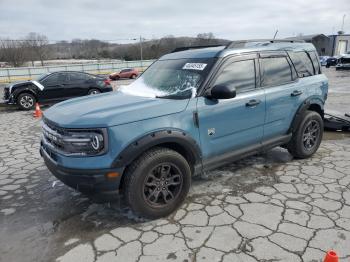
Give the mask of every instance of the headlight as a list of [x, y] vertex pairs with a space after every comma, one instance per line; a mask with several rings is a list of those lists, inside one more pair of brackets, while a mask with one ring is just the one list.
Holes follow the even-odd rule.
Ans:
[[76, 130], [57, 128], [43, 124], [43, 136], [44, 142], [50, 146], [51, 148], [59, 153], [66, 155], [87, 156], [92, 156], [104, 154], [107, 150], [108, 144], [107, 142], [108, 138], [107, 129], [103, 128], [99, 129], [86, 129]]
[[105, 142], [105, 137], [107, 133], [102, 130], [90, 130], [88, 131], [78, 131], [80, 132], [73, 131], [69, 131], [62, 139], [63, 143], [65, 146], [65, 150], [72, 154], [89, 155], [98, 155], [103, 153], [106, 151], [107, 145]]

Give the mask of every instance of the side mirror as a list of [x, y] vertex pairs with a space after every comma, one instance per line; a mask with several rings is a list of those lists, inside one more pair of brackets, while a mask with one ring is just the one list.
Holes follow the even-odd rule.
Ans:
[[236, 90], [234, 87], [230, 87], [223, 85], [215, 85], [211, 90], [210, 95], [206, 96], [209, 98], [220, 99], [230, 99], [235, 97], [236, 95]]

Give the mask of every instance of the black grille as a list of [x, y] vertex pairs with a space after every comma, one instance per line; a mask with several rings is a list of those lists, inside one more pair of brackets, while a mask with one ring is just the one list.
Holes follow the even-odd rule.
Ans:
[[56, 151], [60, 151], [63, 150], [63, 146], [62, 135], [64, 134], [62, 129], [61, 131], [61, 129], [48, 124], [44, 122], [43, 127], [42, 125], [43, 131], [43, 139], [46, 145], [50, 147], [52, 149]]
[[8, 100], [10, 96], [9, 91], [9, 87], [5, 87], [4, 90], [3, 96], [4, 100]]

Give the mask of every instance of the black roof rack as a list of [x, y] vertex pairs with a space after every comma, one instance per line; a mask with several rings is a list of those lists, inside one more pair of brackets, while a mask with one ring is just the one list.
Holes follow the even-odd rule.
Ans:
[[226, 45], [225, 49], [234, 48], [245, 47], [243, 46], [247, 43], [256, 42], [260, 42], [279, 43], [305, 43], [305, 41], [304, 40], [286, 39], [254, 39], [250, 40], [238, 40], [232, 41]]
[[218, 47], [222, 46], [226, 48], [224, 49], [235, 48], [244, 47], [246, 43], [255, 42], [260, 42], [279, 43], [305, 43], [305, 41], [304, 40], [286, 39], [254, 39], [250, 40], [239, 40], [231, 41], [226, 44], [218, 45], [209, 45], [191, 46], [177, 47], [170, 53], [172, 53], [189, 50], [193, 49], [197, 49], [214, 47]]
[[208, 48], [213, 47], [217, 47], [224, 46], [226, 45], [201, 45], [199, 46], [190, 46], [178, 47], [174, 49], [171, 53], [173, 53], [183, 51], [194, 49]]

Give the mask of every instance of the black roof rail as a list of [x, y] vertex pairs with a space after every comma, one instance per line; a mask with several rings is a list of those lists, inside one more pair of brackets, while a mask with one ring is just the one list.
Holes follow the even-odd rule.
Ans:
[[194, 49], [208, 48], [213, 47], [217, 47], [224, 46], [226, 45], [202, 45], [198, 46], [190, 46], [178, 47], [176, 48], [172, 51], [170, 52], [173, 53], [183, 51]]
[[249, 40], [238, 40], [232, 41], [226, 45], [225, 49], [233, 48], [238, 47], [244, 47], [244, 44], [254, 42], [260, 42], [279, 43], [305, 43], [305, 41], [304, 40], [292, 39], [253, 39]]

